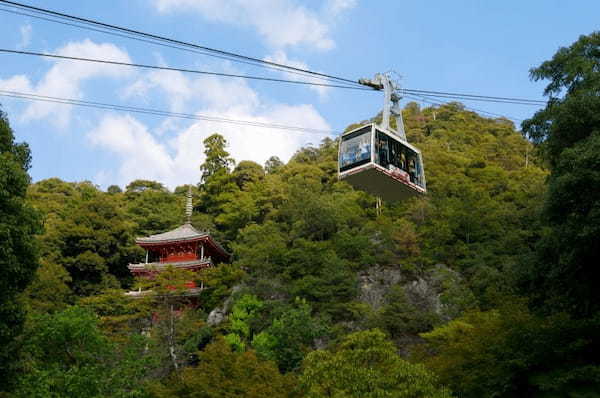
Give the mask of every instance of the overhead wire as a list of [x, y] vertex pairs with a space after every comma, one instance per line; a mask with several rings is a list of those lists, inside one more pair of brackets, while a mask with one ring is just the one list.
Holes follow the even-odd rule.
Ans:
[[179, 68], [125, 62], [99, 59], [94, 58], [78, 57], [55, 54], [34, 52], [21, 50], [13, 50], [0, 48], [0, 53], [27, 55], [69, 60], [125, 66], [149, 69], [173, 71], [187, 73], [218, 76], [258, 80], [282, 83], [305, 85], [358, 90], [369, 91], [374, 91], [370, 88], [314, 82], [272, 78], [261, 76], [234, 74], [218, 72]]
[[536, 100], [531, 100], [507, 99], [504, 97], [480, 96], [476, 96], [465, 94], [425, 94], [414, 90], [400, 89], [400, 91], [406, 94], [420, 95], [428, 97], [439, 98], [444, 98], [462, 100], [471, 101], [486, 102], [501, 103], [519, 105], [525, 105], [538, 106], [545, 105], [547, 102], [532, 102]]
[[[4, 53], [35, 56], [106, 64], [152, 69], [182, 72], [187, 73], [209, 75], [247, 79], [293, 84], [360, 90], [373, 92], [378, 90], [366, 87], [360, 87], [305, 81], [273, 78], [262, 76], [245, 75], [190, 69], [124, 62], [92, 58], [68, 56], [59, 54], [43, 53], [29, 51], [5, 49], [0, 48], [0, 53]], [[408, 94], [423, 95], [429, 97], [454, 99], [472, 101], [488, 102], [537, 106], [545, 104], [545, 101], [516, 98], [487, 96], [481, 95], [454, 93], [409, 89], [400, 89], [401, 92]]]
[[[338, 80], [364, 88], [358, 81], [341, 77], [291, 66], [231, 52], [194, 44], [183, 41], [123, 27], [94, 20], [32, 6], [8, 0], [0, 0], [5, 6], [28, 10], [32, 12], [39, 13], [63, 19], [63, 21], [59, 21], [54, 19], [42, 18], [48, 21], [62, 23], [66, 20], [76, 21], [81, 24], [67, 24], [80, 28], [89, 29], [90, 25], [112, 30], [112, 31], [97, 29], [92, 29], [104, 33], [113, 34], [115, 30], [126, 34], [118, 34], [118, 36], [134, 39], [139, 39], [130, 35], [140, 35], [152, 39], [151, 41], [143, 40], [154, 44], [165, 45], [165, 42], [177, 45], [171, 47], [179, 49], [185, 49], [180, 46], [190, 46], [193, 48], [206, 50], [200, 54], [214, 56], [218, 53], [227, 59], [236, 58], [236, 62], [243, 60], [249, 61], [253, 65], [260, 64], [273, 67], [280, 71], [287, 69], [287, 73], [292, 73], [292, 71], [318, 76], [322, 78]], [[442, 92], [430, 90], [406, 89], [402, 91], [418, 94], [423, 94], [440, 97], [445, 96], [460, 99], [462, 97], [486, 99], [488, 100], [509, 101], [517, 103], [533, 103], [541, 105], [547, 104], [545, 100], [534, 100], [521, 98], [499, 97], [471, 94]], [[26, 14], [6, 9], [0, 8], [0, 11], [4, 11], [31, 16], [36, 18], [40, 15]], [[369, 89], [372, 91], [378, 91], [375, 89]]]
[[[177, 48], [185, 47], [205, 51], [204, 55], [226, 57], [234, 62], [243, 61], [253, 63], [257, 65], [268, 66], [283, 69], [290, 73], [298, 73], [309, 74], [319, 78], [341, 81], [355, 85], [359, 85], [357, 80], [332, 75], [266, 60], [200, 45], [188, 42], [154, 34], [106, 23], [99, 21], [81, 17], [7, 0], [0, 0], [6, 7], [29, 11], [31, 17], [38, 18], [40, 14], [47, 16], [51, 16], [57, 19], [47, 18], [41, 18], [53, 22], [59, 22], [55, 19], [65, 20], [78, 23], [69, 25], [86, 29], [93, 26], [102, 28], [103, 33], [114, 32], [120, 32], [120, 36], [131, 38], [140, 36], [152, 40], [152, 43], [161, 45], [167, 43]], [[5, 12], [7, 9], [0, 9]]]
[[[501, 114], [495, 113], [464, 105], [464, 108], [471, 111], [484, 114], [495, 117], [508, 119], [518, 123], [523, 120], [515, 117], [511, 117]], [[414, 99], [418, 101], [422, 101], [430, 104], [440, 106], [446, 105], [450, 102], [446, 102], [436, 101], [431, 99], [424, 95], [405, 94], [408, 97]]]
[[[278, 82], [361, 90], [366, 91], [380, 91], [376, 89], [364, 87], [354, 80], [310, 70], [277, 63], [239, 54], [140, 31], [102, 22], [7, 0], [0, 0], [0, 4], [14, 9], [8, 9], [0, 7], [0, 11], [4, 11], [80, 28], [163, 46], [188, 51], [241, 63], [264, 67], [286, 73], [296, 74], [313, 79], [321, 79], [327, 81], [341, 81], [345, 85], [271, 78], [259, 76], [242, 75], [177, 68], [162, 67], [151, 65], [122, 63], [117, 61], [100, 60], [80, 57], [70, 57], [50, 54], [5, 50], [0, 51], [92, 62], [100, 62], [126, 66], [204, 74]], [[524, 105], [545, 105], [546, 101], [528, 99], [435, 91], [431, 90], [400, 89], [406, 96], [414, 95], [418, 98], [440, 98]], [[475, 111], [499, 117], [506, 117], [502, 115], [474, 108], [465, 107]], [[435, 105], [442, 105], [443, 102], [430, 102]], [[519, 119], [508, 117], [514, 120]]]
[[518, 98], [491, 96], [471, 94], [445, 92], [425, 90], [409, 89], [403, 89], [404, 91], [409, 92], [416, 94], [430, 95], [435, 96], [441, 95], [454, 96], [470, 97], [475, 98], [494, 99], [512, 101], [523, 102], [536, 103], [544, 105], [548, 102], [544, 100], [538, 100]]
[[[438, 101], [423, 95], [417, 95], [407, 94], [406, 96], [415, 100], [425, 102], [431, 105], [440, 106], [448, 105], [451, 102]], [[521, 119], [519, 119], [501, 114], [491, 112], [475, 108], [462, 104], [465, 109], [476, 112], [496, 117], [500, 117], [505, 118], [511, 120], [517, 121]]]
[[[80, 100], [61, 97], [46, 96], [32, 93], [25, 93], [16, 91], [0, 90], [0, 96], [20, 99], [86, 107], [99, 109], [120, 111], [165, 117], [169, 117], [192, 120], [204, 121], [237, 125], [257, 127], [315, 134], [338, 135], [340, 131], [309, 128], [303, 127], [251, 121], [195, 114], [183, 113], [168, 111], [158, 109], [128, 106], [101, 102]], [[435, 105], [445, 105], [436, 101], [432, 101], [424, 97], [415, 96], [409, 94], [408, 97]], [[515, 121], [519, 119], [506, 117], [506, 116], [467, 107], [464, 107], [467, 109], [509, 119]]]
[[123, 111], [159, 116], [214, 122], [274, 129], [279, 130], [284, 130], [317, 134], [326, 134], [331, 135], [340, 134], [337, 131], [279, 124], [259, 122], [211, 116], [167, 111], [158, 109], [138, 107], [91, 101], [82, 100], [60, 97], [47, 96], [38, 94], [6, 90], [0, 90], [0, 96], [37, 101], [79, 106], [99, 109]]
[[[43, 17], [32, 14], [11, 10], [0, 7], [0, 11], [11, 13], [18, 15], [27, 16], [68, 26], [75, 27], [119, 37], [130, 39], [142, 42], [180, 50], [187, 52], [209, 56], [229, 61], [233, 61], [231, 58], [220, 56], [206, 52], [169, 44], [159, 42], [155, 41], [109, 31], [76, 24]], [[274, 67], [268, 68], [266, 68], [292, 74], [296, 74], [302, 76], [311, 76], [298, 72], [286, 71], [283, 69]], [[250, 62], [246, 62], [238, 59], [236, 62], [253, 66], [260, 66], [262, 65]]]

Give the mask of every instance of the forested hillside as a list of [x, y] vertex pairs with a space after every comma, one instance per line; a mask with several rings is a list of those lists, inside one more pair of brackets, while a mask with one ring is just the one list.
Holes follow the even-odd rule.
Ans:
[[[204, 140], [206, 159], [200, 166], [203, 180], [193, 187], [193, 227], [210, 232], [233, 256], [232, 262], [195, 274], [170, 270], [151, 281], [133, 279], [126, 265], [143, 260], [144, 252], [133, 239], [175, 228], [184, 222], [185, 185], [171, 191], [157, 181], [136, 180], [125, 187], [110, 186], [105, 192], [89, 182], [66, 182], [56, 178], [31, 183], [18, 208], [29, 215], [40, 265], [26, 289], [12, 300], [28, 313], [14, 350], [5, 352], [13, 364], [6, 368], [6, 390], [18, 397], [126, 397], [329, 397], [518, 397], [593, 397], [599, 391], [597, 298], [592, 284], [598, 273], [591, 266], [599, 250], [590, 248], [598, 238], [598, 111], [598, 55], [590, 58], [585, 48], [598, 48], [598, 34], [584, 38], [532, 72], [534, 78], [552, 80], [547, 92], [567, 90], [567, 99], [554, 102], [523, 125], [532, 142], [508, 119], [483, 117], [456, 103], [422, 108], [415, 102], [403, 108], [407, 137], [424, 155], [428, 195], [399, 203], [385, 203], [379, 215], [375, 198], [337, 179], [337, 140], [327, 139], [317, 145], [300, 148], [286, 165], [274, 156], [264, 165], [228, 156], [226, 140], [217, 133]], [[190, 278], [205, 284], [199, 307], [174, 313], [172, 304], [186, 301], [181, 293]], [[124, 295], [126, 290], [149, 287], [161, 294], [134, 300]], [[7, 119], [3, 119], [5, 134], [0, 139], [14, 146]], [[0, 142], [2, 156], [18, 159], [18, 150], [4, 148]], [[0, 180], [2, 196], [13, 180]], [[562, 131], [575, 128], [578, 135]]]

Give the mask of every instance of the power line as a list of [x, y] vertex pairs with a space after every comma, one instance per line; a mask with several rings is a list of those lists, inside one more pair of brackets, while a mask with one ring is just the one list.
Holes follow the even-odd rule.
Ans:
[[254, 66], [262, 67], [266, 69], [279, 71], [291, 74], [318, 79], [325, 81], [336, 81], [334, 80], [310, 75], [310, 74], [286, 70], [283, 68], [274, 67], [241, 60], [234, 60], [229, 57], [212, 54], [208, 52], [196, 50], [189, 48], [163, 43], [155, 41], [113, 32], [61, 21], [21, 12], [10, 10], [0, 7], [0, 11], [31, 17], [64, 25], [71, 26], [97, 32], [138, 41], [151, 44], [159, 45], [164, 47], [176, 49], [192, 53], [204, 55], [216, 58]]
[[473, 97], [462, 95], [455, 95], [433, 94], [422, 94], [416, 93], [412, 91], [400, 90], [406, 95], [410, 94], [415, 95], [419, 95], [432, 98], [443, 98], [455, 100], [475, 101], [480, 102], [488, 102], [495, 103], [516, 105], [541, 106], [545, 104], [531, 102], [511, 100], [497, 99], [493, 97], [488, 98], [484, 97], [483, 98]]
[[137, 107], [106, 103], [65, 98], [40, 95], [31, 93], [26, 93], [14, 91], [0, 90], [0, 96], [37, 101], [80, 106], [100, 109], [121, 111], [160, 116], [213, 122], [249, 126], [309, 133], [334, 135], [340, 133], [332, 130], [317, 129], [295, 126], [250, 121], [194, 114], [182, 113], [161, 110], [157, 109]]
[[[30, 13], [0, 8], [1, 11], [24, 15], [48, 21], [113, 35], [177, 49], [248, 64], [305, 76], [317, 79], [340, 81], [354, 86], [358, 89], [366, 89], [354, 80], [277, 63], [226, 51], [216, 49], [166, 37], [122, 27], [94, 20], [79, 17], [46, 9], [6, 0], [0, 0], [5, 6], [20, 10], [26, 10]], [[441, 92], [429, 90], [403, 89], [402, 92], [433, 97], [513, 104], [524, 105], [545, 105], [546, 101], [517, 98], [486, 96], [482, 95]], [[292, 82], [285, 79], [274, 79], [254, 77], [258, 80], [282, 81], [288, 83]], [[484, 113], [501, 116], [488, 111], [475, 110]], [[229, 77], [243, 77], [241, 75]], [[343, 88], [350, 88], [350, 86], [343, 86]]]
[[[470, 110], [474, 112], [481, 113], [496, 117], [500, 117], [508, 119], [517, 122], [523, 121], [521, 119], [491, 112], [475, 108], [464, 106], [465, 109]], [[434, 101], [423, 95], [417, 95], [407, 94], [406, 96], [410, 98], [414, 99], [418, 101], [422, 101], [430, 104], [440, 106], [446, 105], [449, 103], [447, 102]]]
[[370, 91], [374, 91], [373, 89], [365, 87], [350, 86], [304, 81], [281, 79], [258, 76], [234, 74], [189, 69], [177, 68], [143, 64], [131, 63], [91, 58], [67, 56], [56, 54], [32, 52], [28, 51], [4, 49], [0, 48], [0, 52], [5, 53], [36, 56], [61, 59], [108, 64], [159, 70], [175, 71], [179, 72], [226, 77], [240, 78], [283, 83], [306, 85], [357, 90]]
[[[20, 12], [3, 8], [0, 7], [0, 11], [2, 11], [18, 15], [26, 16], [60, 24], [97, 32], [138, 41], [151, 44], [159, 45], [164, 47], [176, 49], [192, 53], [204, 55], [229, 61], [234, 61], [230, 57], [220, 56], [206, 52], [180, 46], [172, 45], [142, 38], [94, 28], [77, 24], [57, 20], [23, 12]], [[302, 76], [310, 76], [310, 75], [298, 72], [288, 71], [282, 68], [273, 67], [240, 60], [235, 60], [235, 62], [256, 66], [263, 67], [267, 69], [275, 70]], [[328, 81], [331, 79], [323, 79], [322, 80]]]
[[[360, 87], [356, 87], [299, 81], [244, 75], [229, 74], [225, 73], [193, 70], [178, 68], [164, 67], [153, 65], [138, 64], [78, 57], [73, 57], [54, 54], [49, 54], [15, 50], [0, 49], [0, 52], [39, 56], [80, 61], [92, 62], [153, 69], [175, 71], [191, 73], [260, 80], [298, 84], [321, 86], [351, 89], [367, 91], [373, 91], [372, 89]], [[440, 95], [428, 94], [412, 95], [413, 91], [423, 92], [423, 90], [411, 90], [403, 89], [407, 97], [430, 103], [434, 105], [443, 105], [446, 103], [427, 100], [428, 97], [442, 97], [454, 99], [462, 99], [466, 100], [496, 102], [514, 104], [514, 102], [490, 100], [486, 98], [497, 98], [495, 97], [479, 96], [464, 94]], [[518, 119], [478, 109], [465, 106], [465, 108], [481, 113], [488, 114], [493, 116], [504, 117], [517, 121]], [[60, 100], [66, 100], [64, 99], [50, 97], [47, 99]], [[95, 105], [110, 106], [114, 106], [111, 104], [101, 104], [99, 103]], [[138, 111], [143, 110], [146, 114], [148, 109], [139, 108]], [[159, 111], [162, 115], [167, 116], [164, 111]], [[525, 105], [536, 105], [529, 103], [521, 103]], [[131, 106], [128, 110], [135, 111]], [[20, 95], [28, 95], [24, 93], [17, 93]], [[427, 92], [435, 93], [432, 90]], [[187, 114], [184, 118], [189, 118]], [[67, 100], [70, 101], [78, 101], [76, 100]], [[76, 103], [71, 104], [78, 105]], [[156, 112], [156, 110], [151, 111]]]
[[[0, 0], [0, 2], [12, 8], [24, 9], [34, 13], [49, 16], [63, 20], [74, 21], [78, 23], [73, 25], [77, 27], [86, 29], [90, 26], [101, 27], [104, 33], [108, 33], [106, 30], [119, 32], [128, 35], [123, 37], [141, 36], [148, 39], [151, 39], [154, 44], [162, 44], [166, 43], [176, 46], [172, 48], [181, 48], [179, 46], [206, 51], [205, 55], [213, 56], [214, 54], [226, 57], [236, 62], [240, 60], [257, 64], [284, 69], [292, 73], [300, 73], [313, 75], [319, 78], [331, 79], [355, 85], [359, 85], [358, 80], [349, 79], [292, 66], [264, 60], [257, 58], [204, 46], [145, 32], [119, 26], [55, 11], [6, 0]], [[54, 19], [45, 18], [46, 21], [59, 22]], [[30, 14], [28, 15], [36, 18], [39, 16]]]
[[[342, 81], [357, 87], [366, 88], [354, 80], [323, 73], [264, 60], [227, 51], [216, 49], [162, 36], [126, 28], [111, 24], [32, 6], [7, 0], [0, 0], [7, 6], [21, 10], [25, 9], [31, 12], [61, 19], [62, 21], [54, 19], [41, 17], [40, 15], [28, 14], [0, 8], [0, 11], [10, 12], [72, 26], [127, 38], [165, 46], [182, 50], [194, 49], [198, 53], [205, 55], [272, 69], [298, 74], [304, 76], [311, 75], [315, 78]], [[471, 100], [478, 99], [485, 102], [491, 102], [512, 103], [522, 105], [545, 105], [547, 101], [528, 99], [444, 92], [430, 90], [408, 89], [403, 89], [405, 93], [421, 94], [443, 98], [449, 98]], [[64, 22], [65, 20], [78, 22], [78, 24]], [[91, 26], [101, 27], [102, 29], [92, 28]], [[140, 35], [146, 39], [140, 39]]]
[[[188, 73], [248, 79], [293, 84], [327, 87], [369, 91], [378, 91], [371, 88], [303, 81], [272, 78], [260, 76], [244, 75], [207, 71], [142, 64], [105, 60], [93, 58], [77, 57], [46, 53], [41, 53], [28, 51], [4, 49], [0, 48], [0, 52], [6, 53], [63, 59], [88, 62], [99, 63], [150, 69], [173, 71]], [[445, 98], [461, 100], [487, 102], [538, 106], [546, 103], [542, 101], [516, 98], [487, 96], [481, 95], [442, 92], [410, 89], [400, 89], [406, 94], [412, 94], [423, 95], [428, 97]]]
[[[137, 107], [106, 103], [40, 95], [31, 93], [26, 93], [14, 91], [0, 90], [0, 96], [33, 101], [37, 101], [92, 108], [137, 113], [165, 117], [171, 117], [192, 120], [196, 120], [247, 126], [299, 132], [305, 132], [313, 134], [323, 134], [334, 135], [341, 133], [333, 130], [314, 129], [303, 127], [248, 121], [243, 120], [184, 113], [173, 112], [157, 109]], [[424, 97], [411, 95], [408, 96], [414, 99], [440, 106], [446, 104], [439, 102], [430, 100]], [[506, 116], [472, 108], [466, 107], [466, 109], [499, 117], [503, 117], [508, 118]], [[507, 118], [517, 122], [521, 119]]]
[[518, 98], [491, 96], [471, 94], [457, 93], [444, 92], [424, 90], [410, 89], [401, 89], [401, 91], [414, 94], [418, 94], [437, 97], [441, 97], [467, 99], [481, 99], [503, 101], [519, 103], [525, 104], [544, 105], [548, 102], [543, 100], [538, 100]]

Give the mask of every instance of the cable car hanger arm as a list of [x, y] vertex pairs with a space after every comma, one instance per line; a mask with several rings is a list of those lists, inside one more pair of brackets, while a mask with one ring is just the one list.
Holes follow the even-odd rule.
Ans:
[[[378, 90], [384, 90], [384, 102], [381, 127], [389, 131], [395, 132], [402, 140], [407, 141], [403, 123], [402, 112], [399, 103], [401, 99], [399, 83], [391, 79], [388, 73], [376, 73], [373, 79], [359, 78], [359, 84]], [[396, 119], [396, 130], [393, 130], [390, 125], [390, 115], [393, 115]]]

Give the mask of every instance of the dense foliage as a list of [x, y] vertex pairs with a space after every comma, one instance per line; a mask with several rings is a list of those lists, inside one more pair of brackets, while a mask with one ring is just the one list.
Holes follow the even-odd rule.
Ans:
[[524, 303], [517, 300], [507, 300], [500, 308], [484, 312], [471, 311], [445, 325], [422, 335], [428, 342], [427, 348], [436, 352], [434, 356], [425, 355], [421, 357], [429, 368], [439, 375], [443, 383], [453, 390], [462, 392], [464, 397], [477, 397], [490, 396], [490, 392], [500, 397], [531, 396], [570, 396], [593, 397], [600, 384], [597, 361], [598, 344], [595, 337], [600, 326], [600, 319], [576, 322], [566, 314], [558, 314], [547, 317], [538, 316], [530, 312]]
[[38, 315], [33, 318], [25, 336], [27, 343], [25, 349], [24, 363], [25, 371], [19, 379], [19, 384], [15, 391], [16, 397], [101, 397], [112, 396], [117, 397], [140, 396], [140, 385], [132, 384], [131, 380], [141, 381], [152, 369], [153, 361], [147, 353], [145, 337], [138, 335], [134, 335], [121, 345], [117, 345], [109, 340], [99, 328], [96, 315], [80, 307], [72, 307], [67, 310], [50, 315]]
[[[600, 35], [585, 36], [531, 72], [533, 79], [548, 79], [549, 105], [523, 124], [526, 140], [509, 119], [483, 117], [456, 103], [422, 108], [414, 101], [404, 108], [407, 137], [424, 152], [428, 196], [377, 207], [375, 198], [337, 179], [337, 140], [325, 139], [318, 146], [303, 147], [286, 163], [273, 156], [264, 165], [231, 159], [225, 138], [216, 133], [204, 140], [205, 154], [199, 185], [191, 187], [195, 206], [191, 222], [197, 229], [208, 231], [233, 255], [231, 262], [195, 274], [170, 268], [151, 280], [133, 280], [126, 264], [141, 261], [145, 253], [133, 243], [135, 237], [167, 231], [183, 223], [186, 185], [171, 191], [158, 181], [135, 180], [123, 189], [113, 184], [104, 192], [89, 182], [71, 183], [52, 178], [29, 185], [27, 147], [15, 145], [4, 117], [1, 124], [0, 234], [10, 233], [19, 239], [0, 240], [7, 271], [2, 277], [2, 308], [10, 317], [1, 317], [0, 338], [14, 343], [2, 345], [3, 373], [10, 367], [21, 371], [9, 387], [16, 396], [249, 397], [393, 397], [559, 397], [591, 397], [600, 390], [598, 333], [600, 316], [594, 283], [597, 279], [599, 184]], [[191, 279], [204, 288], [197, 300], [184, 294]], [[44, 231], [36, 238], [36, 211], [43, 215]], [[152, 291], [135, 299], [123, 293], [132, 289]], [[18, 329], [24, 310], [28, 315], [23, 333]], [[37, 270], [36, 245], [41, 257]]]
[[0, 280], [0, 385], [8, 385], [11, 380], [12, 364], [18, 348], [15, 339], [21, 330], [25, 313], [17, 297], [31, 281], [38, 265], [37, 246], [33, 235], [40, 232], [39, 215], [26, 203], [25, 198], [30, 179], [27, 173], [31, 160], [29, 147], [25, 144], [14, 143], [14, 136], [4, 113], [0, 109], [0, 269], [2, 273]]
[[536, 262], [528, 277], [529, 288], [535, 291], [539, 299], [550, 305], [587, 317], [600, 311], [600, 302], [596, 283], [600, 276], [598, 267], [600, 226], [600, 126], [600, 31], [583, 37], [569, 47], [560, 49], [552, 59], [531, 70], [531, 77], [536, 80], [550, 80], [545, 92], [550, 98], [548, 105], [524, 123], [524, 131], [533, 139], [540, 143], [551, 170], [544, 206], [544, 224], [546, 231], [539, 245]]
[[438, 398], [447, 398], [451, 396], [448, 390], [439, 387], [435, 376], [425, 369], [423, 365], [409, 363], [398, 356], [394, 346], [380, 330], [373, 330], [349, 334], [332, 352], [321, 350], [310, 353], [306, 359], [304, 369], [301, 380], [306, 389], [306, 397], [327, 397], [331, 396], [358, 397]]

